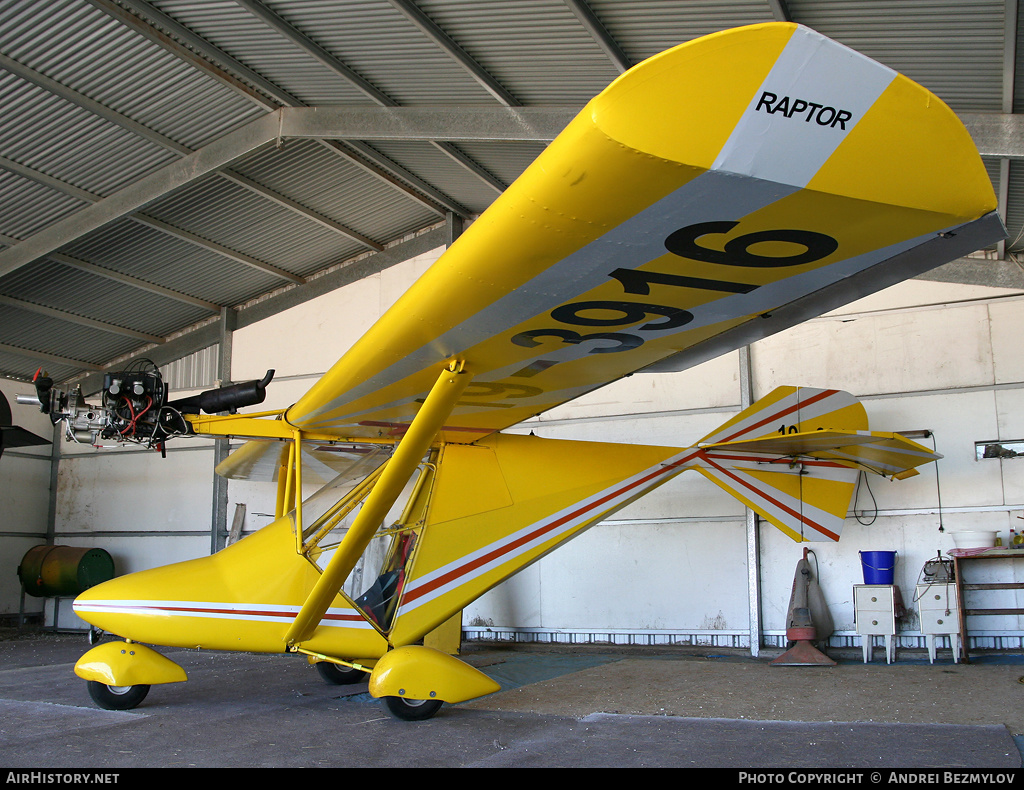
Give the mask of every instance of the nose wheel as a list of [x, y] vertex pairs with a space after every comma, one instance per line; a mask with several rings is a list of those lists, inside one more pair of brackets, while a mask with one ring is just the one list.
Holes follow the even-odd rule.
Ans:
[[87, 681], [88, 692], [95, 703], [106, 710], [130, 710], [139, 705], [147, 695], [150, 689], [150, 685], [112, 686], [101, 683], [97, 681]]

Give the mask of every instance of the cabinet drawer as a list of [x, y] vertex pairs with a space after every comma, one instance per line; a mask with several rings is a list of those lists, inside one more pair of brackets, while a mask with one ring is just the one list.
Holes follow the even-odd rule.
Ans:
[[854, 601], [856, 612], [870, 611], [894, 613], [895, 607], [893, 588], [888, 586], [854, 586]]
[[883, 612], [864, 610], [857, 612], [856, 623], [856, 630], [857, 634], [874, 635], [894, 634], [896, 631], [894, 614]]
[[916, 591], [917, 602], [919, 611], [923, 612], [927, 610], [957, 610], [957, 598], [955, 584], [944, 584], [918, 585]]
[[920, 614], [920, 631], [925, 634], [949, 634], [958, 633], [959, 629], [958, 613], [955, 609], [949, 611], [932, 609], [921, 609]]

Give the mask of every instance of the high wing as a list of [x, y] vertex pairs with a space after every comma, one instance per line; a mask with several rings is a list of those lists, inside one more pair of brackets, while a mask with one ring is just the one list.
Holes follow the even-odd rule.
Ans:
[[474, 377], [443, 428], [445, 441], [474, 441], [639, 370], [682, 370], [983, 247], [1005, 236], [989, 178], [967, 131], [949, 108], [919, 84], [813, 31], [791, 23], [770, 23], [717, 33], [669, 50], [628, 71], [597, 96], [527, 170], [285, 416], [291, 426], [352, 438], [401, 436], [444, 366], [457, 362]]

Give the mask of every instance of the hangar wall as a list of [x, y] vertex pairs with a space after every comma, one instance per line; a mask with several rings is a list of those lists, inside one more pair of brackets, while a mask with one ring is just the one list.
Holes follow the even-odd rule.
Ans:
[[[852, 644], [852, 585], [862, 582], [859, 550], [897, 550], [897, 580], [909, 608], [900, 643], [923, 647], [911, 598], [923, 561], [954, 546], [950, 530], [972, 528], [1000, 529], [1004, 536], [1024, 512], [1024, 459], [976, 461], [974, 442], [1024, 438], [1024, 361], [1017, 347], [1024, 328], [1024, 295], [1020, 291], [914, 280], [753, 345], [743, 373], [737, 352], [679, 374], [639, 374], [555, 410], [518, 429], [552, 437], [689, 446], [739, 410], [741, 387], [750, 386], [756, 399], [782, 383], [842, 388], [863, 399], [874, 430], [930, 429], [943, 460], [913, 479], [895, 483], [873, 477], [851, 513], [839, 544], [809, 543], [836, 626], [835, 644]], [[641, 644], [688, 643], [748, 647], [752, 592], [747, 568], [748, 536], [744, 507], [698, 474], [680, 476], [484, 596], [464, 612], [466, 638]], [[210, 551], [213, 442], [192, 439], [172, 446], [165, 457], [132, 449], [100, 450], [62, 445], [55, 504], [55, 535], [58, 543], [106, 547], [122, 573], [206, 554]], [[234, 332], [230, 376], [235, 381], [262, 377], [268, 367], [277, 370], [265, 408], [285, 407], [295, 401], [440, 253], [438, 249]], [[767, 644], [782, 644], [793, 573], [803, 548], [769, 525], [757, 526], [761, 625]], [[229, 507], [244, 502], [247, 532], [269, 524], [275, 494], [268, 485], [230, 482]], [[1022, 647], [1024, 625], [1019, 618], [999, 617], [971, 623], [981, 646]], [[18, 608], [7, 587], [0, 587], [5, 613]], [[39, 503], [19, 505], [34, 522], [40, 521]], [[1009, 606], [1018, 593], [1007, 591], [996, 605]], [[62, 626], [75, 618], [61, 609]]]
[[[20, 600], [20, 588], [17, 571], [21, 559], [32, 546], [47, 543], [50, 500], [51, 445], [6, 449], [0, 458], [0, 547], [0, 615], [6, 620], [18, 616]], [[34, 407], [17, 404], [17, 395], [34, 395], [35, 391], [32, 384], [0, 378], [0, 390], [9, 402], [12, 414], [12, 424], [23, 428], [42, 438], [51, 439], [53, 432], [49, 419]], [[42, 606], [30, 600], [24, 609], [29, 612], [38, 612]]]

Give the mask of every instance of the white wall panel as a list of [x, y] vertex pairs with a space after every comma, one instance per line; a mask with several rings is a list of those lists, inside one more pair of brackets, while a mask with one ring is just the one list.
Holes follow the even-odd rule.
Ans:
[[993, 348], [995, 384], [1012, 384], [1024, 381], [1024, 355], [1021, 344], [1024, 337], [1024, 306], [1019, 298], [998, 301], [988, 306], [990, 316], [991, 340]]
[[[1004, 300], [1005, 290], [915, 281], [868, 298], [831, 317], [812, 321], [752, 346], [753, 386], [758, 397], [783, 384], [844, 388], [863, 398], [872, 430], [932, 430], [935, 437], [917, 440], [943, 453], [945, 459], [904, 482], [870, 476], [847, 520], [840, 543], [797, 544], [769, 525], [760, 525], [763, 630], [784, 633], [795, 568], [805, 546], [811, 546], [837, 631], [853, 631], [852, 587], [863, 582], [860, 551], [897, 550], [896, 580], [911, 611], [903, 629], [914, 630], [913, 589], [925, 561], [954, 547], [951, 531], [961, 529], [1008, 529], [1016, 519], [1007, 504], [1023, 502], [1015, 460], [976, 462], [974, 441], [1010, 437], [1011, 426], [1024, 427], [1020, 389], [995, 389], [997, 362], [1007, 374], [999, 383], [1019, 383], [1013, 335], [1024, 311], [1020, 302]], [[638, 630], [683, 626], [699, 631], [710, 622], [727, 631], [747, 628], [747, 586], [742, 505], [696, 474], [675, 479], [541, 562], [536, 585], [514, 587], [516, 595], [538, 595], [543, 620], [570, 642], [569, 632], [585, 632], [630, 621], [630, 609], [646, 613], [632, 621]], [[610, 386], [528, 424], [538, 435], [597, 441], [625, 441], [687, 445], [703, 436], [738, 410], [740, 383], [734, 354], [690, 371], [658, 377], [658, 409], [650, 408], [642, 373]], [[646, 562], [662, 570], [665, 557], [686, 558], [673, 595], [659, 602], [640, 566]], [[515, 610], [502, 585], [472, 607], [474, 621], [515, 626], [502, 618]], [[618, 594], [595, 590], [589, 609], [578, 602], [575, 590], [588, 585], [587, 576], [596, 577], [602, 590], [613, 577]], [[1015, 631], [1016, 618], [987, 618], [976, 625]], [[553, 594], [567, 578], [564, 604]], [[537, 622], [531, 620], [520, 627], [537, 630]], [[630, 533], [628, 548], [618, 538]], [[623, 553], [637, 564], [619, 561]]]
[[264, 320], [237, 330], [233, 335], [232, 377], [239, 381], [262, 377], [267, 369], [273, 368], [280, 377], [326, 371], [351, 344], [355, 342], [378, 315], [380, 277], [374, 275], [337, 291], [311, 300]]
[[[867, 398], [863, 400], [871, 421], [872, 429], [887, 431], [914, 429], [928, 429], [934, 432], [934, 448], [944, 456], [937, 464], [941, 490], [941, 502], [944, 507], [977, 506], [1002, 502], [1002, 484], [997, 471], [987, 464], [975, 460], [974, 441], [992, 438], [997, 430], [994, 393], [990, 389], [898, 398]], [[929, 466], [922, 467], [918, 476], [908, 480], [889, 483], [881, 480], [876, 486], [884, 507], [920, 507], [930, 504], [937, 505], [935, 490], [935, 470]], [[916, 440], [928, 447], [932, 447], [932, 440]]]
[[[24, 554], [33, 546], [45, 543], [48, 522], [51, 445], [11, 448], [0, 457], [0, 581], [0, 614], [18, 614], [20, 591], [17, 569]], [[0, 388], [10, 405], [12, 416], [12, 423], [48, 440], [52, 438], [53, 430], [48, 417], [40, 413], [38, 407], [17, 404], [17, 395], [35, 395], [32, 384], [0, 378]], [[28, 598], [27, 612], [37, 612], [41, 608], [38, 599]]]
[[[1024, 389], [996, 390], [995, 397], [998, 427], [996, 437], [977, 437], [981, 440], [994, 438], [1005, 441], [1010, 440], [1024, 440]], [[1003, 485], [1003, 496], [1005, 504], [1018, 506], [1015, 516], [1024, 516], [1024, 456], [1002, 460], [986, 459], [978, 463], [985, 464], [999, 464]], [[1024, 529], [1024, 521], [1017, 521], [1017, 526]]]
[[632, 414], [726, 407], [737, 403], [739, 369], [737, 353], [730, 353], [681, 373], [638, 373], [605, 386], [539, 416], [539, 422], [603, 417], [623, 413]]
[[987, 385], [993, 384], [993, 361], [988, 329], [988, 307], [982, 303], [944, 308], [860, 314], [842, 319], [833, 318], [810, 321], [753, 345], [752, 360], [758, 396], [780, 385], [798, 383], [809, 386], [843, 389], [854, 394], [895, 393]]
[[[262, 378], [267, 369], [275, 368], [277, 378], [326, 372], [345, 352], [440, 254], [440, 250], [434, 250], [322, 296], [305, 302], [264, 320], [238, 330], [233, 334], [232, 377], [237, 381]], [[315, 382], [311, 379], [301, 389], [301, 395]], [[270, 391], [268, 400], [279, 397]]]
[[213, 453], [208, 449], [192, 451], [171, 451], [163, 459], [158, 452], [116, 451], [100, 452], [83, 457], [65, 457], [59, 465], [56, 528], [58, 535], [85, 535], [115, 531], [134, 532], [193, 531], [210, 529], [213, 473]]

